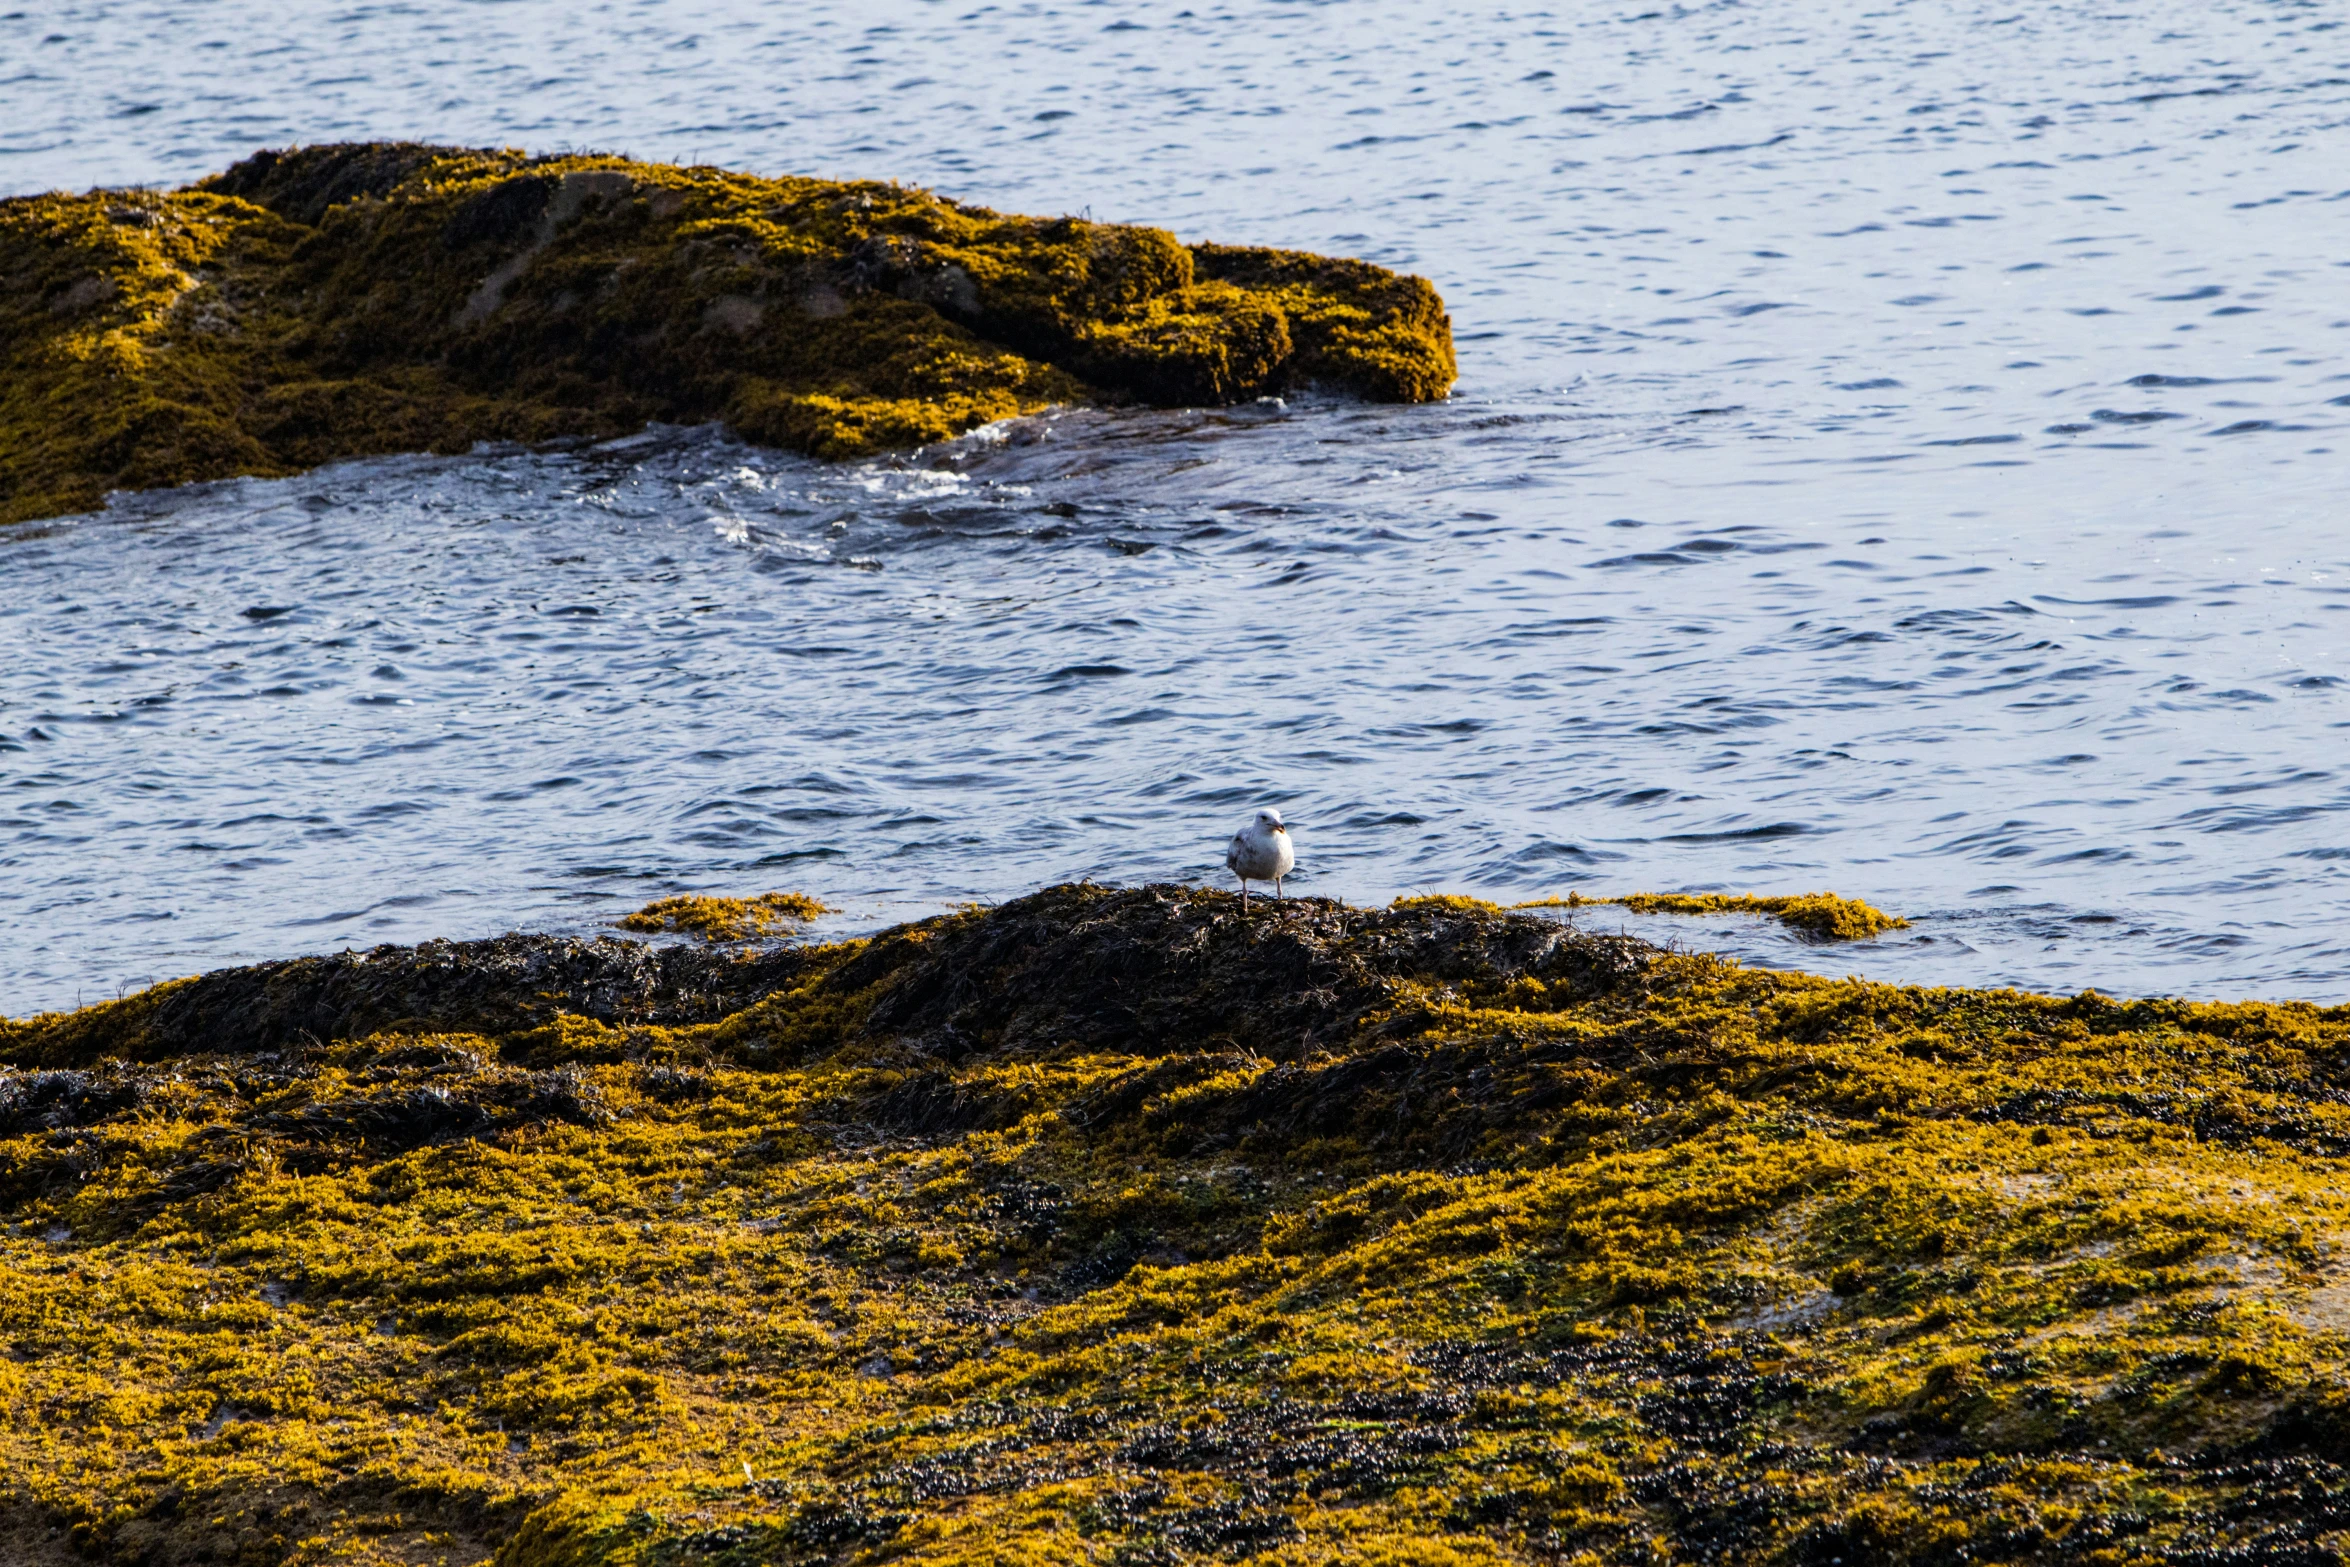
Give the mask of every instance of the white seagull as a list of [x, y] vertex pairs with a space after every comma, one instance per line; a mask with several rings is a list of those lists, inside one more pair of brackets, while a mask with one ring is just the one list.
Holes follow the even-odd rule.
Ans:
[[1279, 811], [1269, 808], [1257, 811], [1252, 823], [1234, 835], [1227, 850], [1226, 865], [1240, 878], [1243, 909], [1247, 906], [1248, 884], [1251, 880], [1271, 880], [1275, 883], [1277, 900], [1281, 895], [1280, 881], [1293, 869], [1295, 858], [1293, 844]]

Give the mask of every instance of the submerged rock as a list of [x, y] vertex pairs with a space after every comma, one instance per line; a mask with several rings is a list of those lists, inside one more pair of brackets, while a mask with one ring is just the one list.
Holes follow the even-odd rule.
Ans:
[[1450, 897], [1367, 911], [1311, 898], [1243, 913], [1230, 893], [1077, 886], [838, 944], [741, 950], [517, 937], [265, 964], [0, 1028], [0, 1527], [102, 1561], [580, 1564], [1038, 1561], [1938, 1563], [2330, 1561], [2350, 1522], [2350, 1203], [2338, 1181], [2350, 1144], [2350, 1009], [1930, 990], [1762, 971]]
[[1428, 283], [1360, 262], [1271, 249], [1183, 243], [1162, 229], [1002, 215], [895, 184], [755, 176], [622, 160], [380, 142], [263, 152], [185, 190], [58, 193], [0, 201], [0, 522], [88, 509], [111, 490], [297, 470], [339, 457], [630, 432], [650, 421], [724, 421], [748, 440], [836, 458], [928, 442], [1059, 401], [1225, 404], [1310, 385], [1390, 402], [1440, 399], [1455, 378], [1449, 319]]

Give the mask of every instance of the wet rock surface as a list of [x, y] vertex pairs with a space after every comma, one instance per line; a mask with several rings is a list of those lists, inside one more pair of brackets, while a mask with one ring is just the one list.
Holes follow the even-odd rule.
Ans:
[[1359, 1030], [1367, 1016], [1392, 1005], [1401, 985], [1541, 977], [1576, 994], [1598, 994], [1636, 973], [1649, 947], [1627, 939], [1576, 933], [1542, 920], [1496, 918], [1490, 908], [1456, 909], [1437, 901], [1391, 911], [1351, 909], [1330, 899], [1292, 899], [1259, 918], [1174, 888], [1107, 894], [1097, 888], [1056, 889], [1005, 905], [987, 919], [924, 932], [911, 949], [884, 942], [842, 972], [842, 984], [887, 971], [892, 981], [871, 1014], [871, 1027], [906, 1037], [948, 1060], [980, 1051], [1020, 1055], [1118, 1047], [1188, 1050], [1209, 1041], [1290, 1059]]
[[1448, 897], [1365, 911], [1315, 899], [1275, 907], [1187, 889], [1070, 887], [836, 946], [717, 949], [513, 937], [255, 966], [0, 1030], [0, 1256], [8, 1506], [89, 1560], [588, 1562], [1121, 1561], [2297, 1562], [2327, 1560], [2348, 1521], [2350, 1278], [2339, 1263], [2342, 1009], [2149, 1003], [1891, 987], [1748, 970]]

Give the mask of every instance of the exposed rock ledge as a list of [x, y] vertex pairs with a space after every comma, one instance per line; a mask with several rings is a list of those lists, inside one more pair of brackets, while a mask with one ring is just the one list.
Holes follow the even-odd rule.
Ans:
[[1389, 402], [1442, 398], [1456, 373], [1448, 317], [1428, 283], [1367, 264], [1288, 251], [1183, 243], [1162, 229], [1002, 215], [890, 183], [760, 178], [716, 169], [384, 142], [265, 151], [187, 189], [39, 195], [0, 202], [0, 522], [90, 509], [108, 492], [239, 474], [284, 474], [343, 456], [630, 432], [648, 421], [724, 421], [749, 440], [836, 458], [919, 444], [1060, 401], [1226, 404], [1310, 384]]

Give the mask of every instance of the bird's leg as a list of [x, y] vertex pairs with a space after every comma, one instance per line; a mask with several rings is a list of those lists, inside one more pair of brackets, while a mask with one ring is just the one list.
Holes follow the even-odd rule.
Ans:
[[1248, 899], [1247, 877], [1240, 877], [1240, 894], [1243, 911], [1246, 911]]
[[1275, 877], [1277, 902], [1281, 900], [1283, 896], [1281, 886], [1281, 878]]

